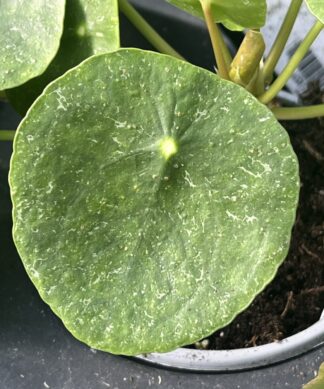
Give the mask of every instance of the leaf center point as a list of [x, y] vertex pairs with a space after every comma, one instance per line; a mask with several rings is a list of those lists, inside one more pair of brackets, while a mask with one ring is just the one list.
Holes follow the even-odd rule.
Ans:
[[160, 145], [160, 150], [163, 157], [167, 160], [172, 156], [176, 154], [178, 150], [178, 147], [176, 142], [174, 138], [169, 136], [167, 136], [161, 140]]

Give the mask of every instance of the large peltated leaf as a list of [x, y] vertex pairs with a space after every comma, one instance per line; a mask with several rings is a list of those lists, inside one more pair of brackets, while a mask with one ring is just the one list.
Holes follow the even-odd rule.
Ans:
[[53, 1], [43, 0], [1, 0], [0, 7], [0, 90], [14, 87], [23, 83], [30, 79], [43, 73], [57, 52], [63, 28], [65, 0], [57, 0]]
[[154, 351], [166, 351], [197, 340], [230, 322], [272, 278], [287, 252], [298, 194], [298, 166], [287, 135], [269, 110], [242, 88], [194, 66], [164, 55], [136, 50], [121, 50], [116, 52], [93, 57], [51, 84], [36, 102], [19, 128], [15, 141], [10, 176], [14, 213], [14, 239], [27, 271], [42, 297], [52, 308], [75, 336], [93, 347], [115, 353], [130, 354]]
[[64, 22], [64, 29], [59, 51], [45, 73], [19, 87], [7, 91], [7, 95], [10, 101], [19, 113], [24, 114], [33, 102], [41, 93], [46, 85], [69, 69], [77, 65], [85, 59], [93, 55], [116, 50], [119, 48], [119, 28], [117, 0], [67, 0], [66, 5], [66, 14]]
[[306, 2], [310, 10], [318, 20], [324, 23], [324, 4], [323, 0], [306, 0]]
[[[245, 28], [259, 28], [264, 25], [266, 18], [266, 11], [267, 7], [266, 0], [210, 0], [215, 21], [222, 23], [228, 28], [232, 30], [242, 30]], [[203, 18], [203, 13], [200, 0], [166, 0], [170, 3], [194, 15], [195, 16]]]

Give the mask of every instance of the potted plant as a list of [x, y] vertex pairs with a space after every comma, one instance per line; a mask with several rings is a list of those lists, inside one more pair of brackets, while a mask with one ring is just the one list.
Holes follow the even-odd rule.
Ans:
[[[266, 196], [274, 195], [276, 199], [280, 198], [281, 204], [291, 201], [289, 209], [292, 217], [295, 211], [296, 200], [298, 194], [296, 168], [296, 161], [289, 146], [289, 143], [283, 134], [284, 133], [274, 120], [269, 111], [256, 102], [257, 101], [242, 89], [227, 82], [220, 81], [218, 78], [184, 63], [178, 62], [170, 58], [159, 56], [155, 54], [141, 53], [135, 51], [118, 51], [117, 53], [92, 58], [67, 74], [47, 88], [42, 97], [33, 106], [20, 128], [21, 139], [24, 139], [21, 146], [18, 146], [19, 135], [16, 140], [16, 149], [15, 149], [16, 162], [15, 157], [13, 158], [11, 183], [13, 200], [16, 198], [16, 204], [28, 203], [28, 207], [20, 210], [29, 213], [36, 213], [35, 208], [42, 212], [42, 207], [39, 206], [41, 204], [46, 207], [51, 203], [55, 205], [55, 202], [59, 197], [57, 192], [50, 202], [48, 197], [54, 189], [52, 180], [49, 177], [53, 178], [55, 183], [60, 182], [62, 185], [59, 189], [63, 193], [62, 203], [58, 204], [60, 209], [67, 205], [64, 198], [68, 194], [65, 189], [71, 192], [68, 203], [80, 202], [80, 214], [74, 213], [74, 215], [77, 215], [78, 225], [82, 226], [84, 222], [84, 208], [88, 208], [86, 199], [93, 196], [96, 197], [98, 190], [92, 188], [89, 189], [89, 193], [85, 191], [85, 197], [75, 198], [74, 195], [81, 192], [75, 191], [75, 188], [71, 186], [70, 176], [66, 178], [62, 172], [68, 171], [68, 166], [64, 165], [65, 162], [74, 166], [78, 160], [78, 164], [85, 164], [90, 169], [88, 173], [92, 173], [86, 177], [90, 179], [94, 173], [90, 166], [93, 160], [96, 160], [96, 167], [101, 160], [102, 155], [99, 153], [99, 146], [95, 146], [98, 141], [110, 157], [111, 151], [115, 156], [116, 160], [111, 160], [106, 167], [109, 167], [111, 162], [113, 166], [116, 163], [119, 164], [120, 160], [117, 158], [120, 155], [124, 164], [123, 169], [120, 168], [117, 169], [123, 172], [127, 172], [127, 169], [131, 169], [130, 165], [135, 164], [136, 168], [141, 168], [142, 176], [150, 176], [150, 181], [136, 181], [136, 174], [126, 174], [124, 182], [121, 173], [120, 177], [117, 174], [118, 184], [108, 185], [107, 190], [117, 190], [113, 195], [113, 204], [109, 204], [117, 213], [120, 202], [125, 194], [128, 193], [127, 198], [129, 203], [132, 203], [132, 196], [143, 201], [143, 196], [140, 192], [144, 190], [144, 203], [138, 204], [138, 209], [142, 211], [134, 216], [137, 228], [135, 231], [140, 232], [142, 227], [145, 227], [145, 223], [149, 223], [149, 228], [144, 228], [146, 236], [144, 238], [129, 239], [129, 245], [137, 241], [142, 242], [139, 248], [144, 244], [146, 254], [146, 250], [150, 253], [151, 250], [155, 251], [152, 242], [159, 246], [160, 238], [155, 242], [156, 237], [162, 233], [159, 226], [166, 225], [169, 226], [167, 229], [172, 227], [169, 226], [170, 220], [172, 221], [171, 225], [177, 226], [179, 220], [174, 220], [172, 218], [182, 216], [181, 223], [183, 231], [187, 231], [186, 239], [192, 239], [200, 242], [209, 242], [210, 247], [214, 247], [213, 241], [211, 239], [216, 235], [213, 228], [213, 235], [210, 235], [210, 238], [207, 237], [204, 228], [208, 231], [208, 228], [204, 224], [210, 225], [211, 221], [209, 217], [219, 213], [220, 214], [218, 221], [222, 227], [219, 232], [219, 238], [221, 242], [225, 231], [227, 231], [222, 252], [225, 250], [226, 253], [226, 246], [230, 246], [227, 255], [231, 258], [231, 253], [233, 252], [233, 248], [228, 241], [228, 235], [230, 230], [231, 234], [236, 231], [237, 237], [234, 233], [232, 240], [235, 250], [237, 250], [237, 243], [235, 241], [242, 241], [242, 237], [247, 236], [247, 230], [249, 230], [249, 241], [252, 235], [258, 232], [262, 232], [262, 226], [258, 225], [254, 231], [253, 225], [256, 219], [265, 219], [274, 215], [264, 215], [261, 217], [256, 214], [248, 214], [247, 211], [250, 210], [248, 207], [251, 203], [250, 199], [245, 204], [242, 198], [239, 203], [239, 208], [235, 208], [238, 192], [230, 183], [244, 178], [245, 181], [248, 180], [251, 186], [258, 186], [255, 183], [268, 177], [270, 181], [263, 182], [264, 187], [262, 188]], [[233, 78], [242, 85], [242, 83], [254, 93], [257, 95], [261, 77], [257, 75], [263, 72], [258, 67], [262, 56], [262, 40], [259, 33], [254, 32], [247, 36], [241, 49], [244, 55], [244, 51], [248, 45], [252, 42], [252, 48], [257, 47], [250, 65], [246, 70], [244, 67], [248, 61], [244, 61], [243, 64], [238, 61], [239, 56], [234, 61], [231, 69]], [[49, 225], [50, 222], [49, 214], [47, 215], [47, 222], [41, 228], [37, 227], [37, 222], [32, 230], [24, 228], [23, 225], [19, 233], [19, 219], [20, 216], [19, 206], [16, 209], [15, 239], [19, 249], [20, 244], [20, 251], [24, 248], [24, 251], [27, 247], [37, 248], [39, 245], [45, 248], [47, 253], [50, 253], [51, 243], [54, 240], [52, 235], [50, 237], [46, 232], [50, 228], [52, 232], [56, 231], [54, 224], [59, 227], [58, 218], [53, 225]], [[71, 150], [71, 160], [68, 157], [69, 155], [64, 153], [63, 161], [60, 159], [54, 160], [59, 157], [58, 149], [64, 151], [64, 146], [70, 145], [69, 143], [69, 130], [66, 135], [67, 137], [57, 137], [55, 131], [52, 133], [52, 130], [55, 126], [54, 123], [57, 121], [60, 122], [66, 115], [69, 120], [60, 124], [66, 130], [69, 129], [72, 124], [72, 128], [76, 122], [80, 128], [84, 121], [91, 120], [90, 126], [88, 122], [88, 128], [91, 128], [91, 136], [93, 135], [93, 129], [99, 132], [96, 135], [99, 138], [90, 138], [90, 133], [88, 133], [87, 127], [83, 127], [84, 134], [87, 134], [87, 142], [92, 142], [94, 146], [90, 143], [86, 147], [81, 138], [79, 146], [76, 142]], [[98, 74], [105, 74], [105, 66], [117, 68], [113, 70], [114, 78], [111, 85], [116, 93], [113, 100], [110, 95], [105, 97], [111, 102], [115, 100], [118, 101], [118, 105], [109, 108], [105, 108], [102, 113], [99, 111], [97, 112], [100, 119], [99, 124], [90, 113], [95, 106], [97, 111], [100, 104], [98, 105], [98, 101], [94, 104], [92, 100], [97, 98], [93, 90], [85, 90], [85, 86], [95, 85], [97, 89], [101, 91], [101, 94], [108, 93], [104, 83], [101, 80], [96, 78]], [[202, 139], [196, 139], [197, 134], [193, 131], [194, 139], [191, 138], [190, 131], [185, 134], [190, 137], [187, 139], [184, 137], [183, 143], [174, 137], [172, 131], [177, 131], [176, 124], [178, 123], [180, 128], [194, 125], [192, 130], [195, 130], [195, 123], [199, 128], [204, 128], [205, 125], [208, 130], [208, 115], [215, 109], [214, 121], [216, 120], [222, 123], [223, 128], [228, 127], [223, 135], [220, 128], [217, 129], [216, 139], [220, 142], [216, 145], [214, 141], [209, 139], [214, 139], [215, 134], [210, 133], [208, 137], [208, 146], [205, 143], [207, 140], [205, 135]], [[149, 124], [154, 127], [157, 114], [160, 114], [162, 129], [166, 131], [165, 135], [156, 141], [153, 148], [152, 143], [146, 144], [146, 138], [140, 138], [140, 149], [136, 148], [134, 155], [131, 149], [127, 151], [127, 157], [124, 162], [123, 147], [128, 148], [132, 144], [135, 145], [139, 139], [131, 138], [130, 134], [134, 134], [135, 129], [139, 134], [141, 129], [141, 123], [144, 122], [147, 124], [144, 128]], [[57, 302], [60, 305], [52, 308], [57, 310], [63, 309], [59, 312], [62, 317], [67, 314], [65, 311], [72, 301], [63, 304], [62, 299], [71, 297], [66, 294], [66, 291], [63, 287], [66, 284], [69, 289], [73, 286], [73, 282], [77, 283], [75, 286], [82, 291], [83, 283], [88, 281], [82, 277], [81, 267], [78, 271], [73, 267], [73, 276], [65, 271], [63, 276], [66, 277], [66, 281], [63, 282], [64, 285], [61, 285], [62, 291], [58, 291], [59, 295], [54, 295]], [[234, 137], [235, 131], [233, 128], [236, 127], [240, 121], [244, 120], [245, 115], [254, 115], [257, 112], [257, 116], [252, 119], [250, 117], [249, 122], [255, 121], [257, 117], [258, 128], [253, 132], [253, 137], [249, 131], [246, 135], [248, 139], [252, 136], [256, 143], [251, 142], [251, 140], [246, 145], [248, 147], [244, 149], [244, 138], [241, 138], [241, 142], [236, 149], [230, 145], [236, 142], [231, 138]], [[277, 211], [276, 222], [273, 221], [274, 229], [281, 228], [281, 231], [279, 235], [276, 235], [279, 240], [284, 238], [284, 244], [282, 241], [281, 245], [286, 247], [289, 239], [290, 229], [293, 222], [293, 217], [287, 218], [287, 208], [271, 208], [272, 212]], [[44, 294], [48, 293], [48, 289], [43, 289], [44, 275], [39, 275], [39, 268], [35, 266], [37, 261], [41, 267], [41, 257], [38, 257], [34, 251], [32, 255], [27, 253], [21, 253], [23, 259], [28, 256], [31, 262], [25, 261], [25, 264], [33, 280], [37, 285], [45, 300], [51, 297]], [[144, 78], [141, 79], [141, 73], [132, 73], [133, 80], [127, 71], [128, 66], [142, 71], [146, 70], [148, 74], [154, 74], [155, 77], [162, 77], [158, 75], [167, 72], [175, 77], [170, 85], [165, 81], [165, 86], [168, 92], [162, 95], [158, 89], [161, 88], [162, 80], [158, 78], [157, 87], [153, 80], [148, 86], [144, 81]], [[219, 208], [216, 206], [212, 213], [207, 213], [210, 205], [208, 198], [204, 197], [207, 193], [204, 188], [202, 193], [196, 189], [203, 185], [198, 179], [203, 177], [210, 186], [209, 182], [216, 182], [219, 189], [211, 187], [208, 190], [213, 191], [212, 198], [216, 200], [218, 192], [222, 192], [222, 202], [220, 202]], [[217, 155], [217, 159], [214, 161], [213, 169], [217, 169], [214, 172], [210, 171], [211, 167], [210, 162], [205, 167], [211, 175], [201, 172], [195, 174], [192, 173], [195, 170], [188, 170], [191, 165], [194, 166], [198, 161], [202, 167], [209, 147], [210, 154], [208, 158], [211, 160], [215, 158], [215, 152], [220, 146], [223, 152], [226, 150], [227, 155]], [[109, 144], [112, 149], [106, 149], [108, 142], [100, 138], [100, 124], [102, 122], [107, 123], [108, 120], [109, 126], [116, 127], [116, 132]], [[44, 120], [44, 129], [50, 130], [49, 133], [40, 133], [37, 141], [43, 141], [42, 145], [36, 144], [34, 149], [33, 143], [37, 133], [28, 131], [28, 126], [26, 131], [25, 139], [24, 139], [24, 126], [30, 125], [33, 121], [37, 123], [37, 128], [42, 128], [42, 120]], [[283, 197], [279, 197], [275, 187], [271, 189], [269, 183], [274, 184], [277, 181], [271, 176], [271, 170], [280, 165], [284, 159], [289, 164], [292, 164], [284, 169], [275, 171], [275, 177], [278, 178], [285, 177], [283, 182], [277, 182], [279, 191]], [[203, 262], [198, 262], [199, 265], [192, 274], [196, 275], [193, 277], [193, 283], [185, 286], [197, 287], [199, 278], [203, 277], [199, 282], [204, 281], [206, 283], [206, 276], [208, 281], [209, 274], [202, 274], [202, 269], [204, 269]], [[134, 106], [127, 107], [127, 119], [131, 118], [134, 121], [126, 124], [122, 119], [117, 108], [120, 107], [122, 112], [126, 114], [126, 108], [121, 105], [125, 100], [126, 93], [129, 93], [129, 101], [135, 101]], [[225, 161], [243, 158], [239, 165], [236, 165], [236, 171], [239, 170], [242, 174], [237, 176], [231, 176], [233, 170], [224, 170], [221, 167], [226, 165]], [[162, 244], [168, 243], [169, 245], [163, 245], [164, 252], [170, 253], [168, 255], [171, 259], [174, 251], [180, 258], [183, 259], [183, 254], [177, 252], [173, 242], [168, 240], [170, 238], [162, 238]], [[36, 156], [39, 156], [40, 150], [45, 150], [45, 147], [56, 147], [55, 153], [52, 154], [49, 149], [38, 161], [43, 169], [45, 167], [50, 170], [42, 170], [42, 176], [36, 168], [31, 168], [37, 159]], [[191, 195], [196, 194], [191, 200], [194, 199], [195, 207], [191, 204], [193, 215], [189, 215], [188, 210], [191, 207], [182, 205], [182, 210], [176, 207], [181, 206], [181, 195], [187, 196], [189, 192]], [[166, 343], [171, 342], [174, 335], [179, 336], [174, 324], [169, 338], [162, 345], [161, 339], [157, 341], [156, 350], [165, 350], [171, 347]], [[137, 245], [132, 250], [127, 245], [117, 245], [114, 249], [116, 254], [121, 252], [124, 258], [128, 257], [128, 252], [130, 252], [130, 260], [133, 263], [132, 254]], [[62, 271], [55, 274], [56, 269], [53, 269], [53, 263], [50, 270], [45, 268], [45, 271], [50, 277], [48, 281], [52, 288], [59, 284], [57, 278], [52, 282], [50, 278], [56, 276], [62, 279]], [[128, 281], [129, 283], [136, 282], [136, 285], [140, 285], [139, 280], [142, 280], [143, 268], [137, 268], [136, 271], [133, 268], [131, 272], [132, 275]], [[34, 192], [31, 200], [27, 191], [20, 188], [27, 188], [27, 183], [32, 183], [35, 191], [38, 188], [34, 185], [36, 181], [41, 186], [39, 187], [39, 195], [41, 196], [38, 200]], [[212, 84], [212, 90], [214, 92], [210, 96], [212, 99], [207, 105], [211, 111], [206, 113], [202, 108], [206, 107], [206, 101], [202, 101], [199, 96], [209, 96], [208, 87], [206, 85]], [[76, 107], [82, 106], [81, 112], [75, 107], [69, 111], [67, 108], [71, 104], [71, 100], [67, 99], [67, 95], [60, 93], [71, 87], [72, 89], [68, 90], [69, 96], [73, 96], [73, 99], [77, 97], [79, 100], [76, 99]], [[279, 144], [283, 148], [282, 152], [285, 150], [289, 154], [277, 157], [280, 159], [272, 166], [275, 156], [271, 153]], [[193, 228], [198, 222], [195, 220], [194, 223], [189, 221], [195, 219], [201, 212], [207, 212], [205, 219], [203, 217], [197, 237], [195, 235], [198, 231], [195, 232]], [[273, 272], [282, 261], [285, 249], [281, 247], [281, 254], [277, 252], [277, 262], [272, 271], [267, 274], [268, 283], [273, 276]], [[72, 330], [74, 333], [82, 328], [82, 316], [76, 308], [72, 313], [74, 316], [77, 312], [81, 323], [75, 323], [75, 316], [70, 325], [74, 327]], [[143, 89], [143, 96], [149, 96], [153, 99], [154, 114], [148, 109], [150, 100], [141, 101], [142, 96], [138, 95], [138, 86]], [[164, 110], [166, 108], [162, 108], [162, 112], [156, 111], [156, 108], [163, 107], [164, 104], [167, 104], [168, 108], [175, 110], [175, 117], [171, 119], [175, 121], [174, 125]], [[245, 156], [252, 146], [253, 149], [249, 161], [255, 168], [258, 163], [258, 166], [264, 168], [260, 170], [249, 170]], [[162, 159], [163, 162], [163, 175], [160, 172], [157, 176], [154, 172], [146, 172], [145, 170], [149, 166], [160, 166]], [[146, 298], [153, 298], [148, 291], [134, 300], [130, 300], [131, 303], [139, 304], [146, 300]], [[141, 220], [142, 216], [148, 213], [155, 216], [153, 218], [154, 223], [151, 225], [151, 221], [137, 224], [136, 220]], [[156, 201], [159, 201], [156, 204], [147, 204], [148, 200], [151, 198], [150, 192], [152, 188], [154, 192], [154, 198], [156, 194], [156, 184], [159, 196]], [[237, 104], [231, 107], [234, 109], [227, 118], [230, 117], [234, 124], [232, 126], [225, 120], [227, 111], [236, 98]], [[176, 201], [172, 196], [176, 194], [169, 192], [174, 190], [174, 184], [173, 180], [177, 180], [174, 182], [185, 184], [184, 188], [180, 186], [177, 192]], [[207, 321], [209, 313], [206, 311], [206, 317], [204, 317], [203, 301], [200, 301], [200, 308], [199, 314], [203, 322]], [[194, 88], [186, 90], [184, 85], [188, 88], [190, 87], [188, 80], [192, 78], [188, 78], [182, 73], [190, 72], [190, 77], [195, 79]], [[215, 279], [207, 284], [219, 290], [211, 292], [214, 295], [216, 292], [225, 289], [225, 284], [217, 287], [214, 285]], [[275, 139], [277, 135], [280, 141], [277, 145], [271, 144], [272, 140], [269, 140], [269, 131], [273, 131], [272, 135]], [[262, 157], [262, 150], [268, 150], [269, 155], [271, 154], [271, 159], [264, 161], [260, 159]], [[306, 115], [310, 115], [310, 110], [313, 115], [318, 115], [318, 107], [306, 109]], [[165, 213], [172, 204], [176, 208], [172, 210], [171, 214], [167, 214], [170, 219], [168, 222], [165, 220]], [[176, 241], [179, 242], [184, 238], [178, 235], [180, 232], [177, 230], [172, 230], [172, 236], [176, 236]], [[79, 82], [83, 80], [82, 88], [74, 93], [75, 84], [73, 82]], [[93, 328], [94, 333], [91, 336], [94, 336], [98, 330], [102, 335], [103, 330], [98, 323]], [[281, 108], [274, 108], [274, 110], [279, 115], [287, 114], [287, 110]], [[225, 273], [226, 286], [229, 279], [234, 276], [233, 269], [229, 273]], [[99, 277], [98, 264], [100, 263], [93, 259], [94, 263], [97, 263], [93, 274], [97, 276], [93, 281]], [[127, 202], [123, 203], [126, 206], [124, 215], [128, 221], [130, 212], [127, 207], [129, 204]], [[176, 301], [173, 301], [171, 307], [176, 308], [176, 305], [181, 302], [181, 305], [185, 302], [177, 297]], [[181, 96], [187, 96], [191, 93], [194, 94], [195, 101], [186, 101], [186, 98]], [[221, 186], [222, 180], [216, 179], [215, 175], [222, 178], [228, 174], [228, 176], [224, 183], [224, 187]], [[184, 159], [182, 160], [181, 154], [184, 153], [183, 158], [187, 157], [193, 158], [194, 155], [195, 164]], [[204, 205], [197, 206], [199, 198], [204, 198], [204, 203], [207, 203], [207, 208]], [[96, 286], [93, 291], [96, 301], [100, 291]], [[111, 177], [107, 171], [105, 174], [108, 174], [109, 180], [115, 180], [115, 171], [111, 172]], [[113, 269], [112, 277], [119, 274], [120, 269], [117, 267]], [[67, 240], [67, 235], [63, 235], [67, 245], [74, 249], [76, 248]], [[135, 351], [123, 351], [124, 354], [136, 354], [140, 350], [136, 349]], [[249, 108], [240, 112], [240, 104], [246, 104]], [[123, 227], [115, 230], [114, 237], [115, 240], [119, 233], [122, 231]], [[238, 258], [242, 263], [237, 263], [237, 269], [243, 268], [242, 259], [244, 256]], [[152, 331], [152, 341], [155, 342], [159, 335]], [[88, 333], [91, 333], [88, 326], [81, 336], [88, 336]], [[176, 267], [178, 274], [181, 274], [181, 264], [178, 262]], [[127, 82], [129, 86], [137, 83], [137, 88], [126, 88]], [[82, 250], [86, 247], [87, 241], [82, 243], [79, 249]], [[243, 207], [244, 215], [233, 211], [235, 209], [237, 211]], [[135, 179], [132, 186], [128, 184], [130, 177]], [[138, 306], [138, 313], [142, 315], [146, 313]], [[148, 324], [150, 320], [151, 312], [146, 312]], [[10, 99], [10, 95], [14, 96], [19, 89], [8, 93]], [[98, 210], [99, 203], [93, 205], [93, 211]], [[150, 271], [149, 262], [145, 265], [144, 270]], [[262, 197], [262, 209], [266, 204], [265, 197]], [[31, 205], [35, 201], [39, 202], [37, 207], [32, 207]], [[217, 311], [221, 310], [224, 304], [217, 305]], [[121, 347], [120, 336], [117, 344], [114, 347]], [[289, 190], [289, 196], [287, 198], [282, 194]], [[102, 98], [103, 95], [100, 97], [100, 101], [103, 101], [103, 106], [105, 107], [105, 99]], [[161, 213], [160, 202], [162, 201], [164, 212]], [[219, 263], [218, 265], [222, 265], [222, 271], [224, 266], [224, 272], [226, 267], [225, 263]], [[202, 337], [193, 335], [192, 341]], [[26, 225], [26, 214], [21, 221]], [[305, 112], [305, 110], [293, 110], [296, 113]], [[118, 98], [118, 92], [121, 90], [124, 93]], [[193, 246], [190, 246], [192, 251], [194, 247], [198, 255], [199, 250]], [[220, 49], [215, 41], [215, 51]], [[73, 234], [71, 225], [65, 232], [70, 231]], [[75, 252], [75, 254], [82, 258], [82, 253]], [[115, 109], [113, 117], [109, 109]], [[138, 338], [134, 344], [134, 347], [138, 347]], [[165, 102], [164, 100], [165, 96], [170, 97], [170, 99]], [[116, 214], [117, 220], [121, 218], [121, 214]], [[233, 297], [232, 295], [227, 301], [227, 306]], [[140, 113], [145, 105], [145, 114]], [[129, 325], [129, 320], [124, 320], [126, 326]], [[200, 331], [202, 326], [200, 322], [197, 331]], [[237, 114], [241, 115], [234, 121], [235, 115]], [[281, 221], [285, 227], [278, 227]], [[251, 255], [251, 250], [249, 248], [247, 257]], [[130, 312], [126, 310], [125, 313], [127, 318]], [[127, 3], [122, 3], [122, 7], [127, 7]], [[82, 181], [82, 185], [87, 185], [87, 181]], [[282, 213], [284, 215], [283, 220], [279, 220]], [[66, 246], [62, 252], [64, 259]], [[83, 69], [88, 66], [87, 72], [79, 69]], [[198, 156], [194, 151], [201, 150]], [[245, 182], [240, 182], [239, 185], [247, 185]], [[174, 280], [181, 283], [187, 280]], [[145, 348], [140, 351], [153, 351]], [[61, 245], [63, 243], [59, 239], [57, 244]], [[95, 60], [100, 62], [99, 65], [95, 65]], [[263, 133], [263, 142], [259, 143]], [[228, 187], [233, 193], [227, 193]], [[106, 346], [96, 346], [97, 348], [105, 348]], [[49, 119], [52, 127], [48, 128]], [[186, 241], [183, 248], [188, 248]], [[76, 270], [79, 278], [75, 279]], [[143, 339], [143, 334], [139, 334], [140, 339]], [[149, 343], [149, 336], [144, 340]], [[223, 136], [219, 138], [218, 130]], [[175, 68], [169, 69], [168, 66], [175, 66]], [[125, 226], [125, 220], [121, 219], [123, 221], [122, 226]], [[266, 225], [269, 230], [272, 224]], [[32, 245], [27, 245], [26, 242], [32, 242]], [[153, 283], [155, 283], [159, 280], [154, 278]], [[75, 81], [72, 82], [69, 77], [74, 78]], [[174, 92], [176, 97], [172, 96], [171, 91]], [[186, 228], [186, 224], [189, 223], [190, 228]], [[239, 226], [237, 230], [235, 230], [235, 224]], [[245, 226], [241, 237], [241, 229]], [[78, 297], [78, 304], [81, 301], [80, 296]], [[111, 349], [110, 351], [116, 351], [118, 354], [120, 351]], [[76, 177], [75, 185], [79, 184]], [[223, 71], [226, 72], [226, 62]], [[87, 214], [87, 220], [92, 213]], [[75, 217], [70, 223], [75, 223]], [[186, 289], [181, 289], [185, 295]], [[120, 322], [121, 312], [118, 312]], [[210, 23], [209, 26], [212, 29], [213, 24]], [[100, 245], [98, 246], [100, 252], [102, 249]], [[89, 294], [88, 288], [84, 292]], [[207, 302], [210, 302], [210, 298], [206, 298]], [[133, 312], [133, 318], [136, 317], [135, 312]], [[29, 153], [32, 149], [35, 154]], [[60, 219], [63, 224], [66, 220]], [[94, 247], [92, 247], [92, 252], [95, 253]], [[181, 91], [179, 97], [177, 90]], [[266, 98], [261, 93], [262, 99]], [[50, 142], [49, 137], [54, 137]], [[253, 208], [253, 211], [258, 211], [258, 209]], [[127, 61], [130, 61], [130, 65], [127, 65]], [[271, 86], [268, 91], [263, 94], [269, 93]], [[80, 114], [80, 120], [76, 120]], [[29, 154], [29, 162], [26, 159]], [[97, 160], [94, 158], [97, 156], [100, 159]], [[74, 235], [73, 239], [76, 239], [77, 235]], [[73, 257], [72, 253], [69, 253], [69, 256]], [[120, 303], [126, 304], [120, 299]], [[109, 332], [113, 329], [105, 329]], [[155, 217], [159, 216], [158, 222]], [[116, 79], [119, 81], [114, 85]], [[219, 94], [215, 95], [217, 89]], [[88, 277], [90, 273], [85, 272]], [[232, 293], [233, 285], [230, 287]], [[87, 342], [92, 344], [93, 340]], [[56, 163], [51, 167], [52, 162]], [[159, 205], [157, 212], [156, 205]], [[108, 244], [110, 237], [105, 244]], [[228, 152], [233, 152], [232, 156]], [[73, 170], [73, 174], [78, 170]], [[104, 207], [104, 202], [100, 205]], [[113, 347], [111, 342], [109, 347]], [[126, 191], [131, 190], [130, 194]], [[103, 62], [104, 59], [109, 62]], [[116, 78], [116, 72], [119, 72]], [[84, 90], [84, 96], [81, 91]], [[153, 154], [158, 151], [159, 154]], [[200, 212], [197, 214], [197, 208]], [[150, 288], [152, 285], [151, 283], [148, 287]], [[102, 341], [99, 336], [99, 342]], [[198, 350], [194, 352], [199, 354]], [[259, 193], [255, 200], [258, 199]], [[207, 330], [206, 335], [210, 332]], [[108, 61], [116, 61], [116, 63]], [[201, 86], [202, 90], [198, 90]], [[226, 96], [227, 100], [223, 100]], [[290, 115], [292, 111], [288, 111]], [[19, 161], [19, 153], [21, 156]], [[163, 194], [167, 193], [167, 197]], [[103, 196], [109, 198], [108, 195]], [[226, 57], [229, 54], [226, 52]], [[161, 71], [161, 66], [164, 65]], [[80, 159], [81, 154], [83, 159]], [[102, 166], [103, 170], [105, 163]], [[62, 166], [58, 169], [57, 166]], [[211, 181], [211, 178], [216, 181]], [[120, 194], [120, 189], [123, 188]], [[100, 221], [105, 223], [105, 220]], [[286, 230], [284, 235], [283, 230]], [[275, 251], [278, 250], [278, 245]], [[248, 265], [253, 266], [248, 262]], [[94, 319], [97, 316], [93, 315]], [[127, 341], [132, 341], [130, 338]], [[124, 347], [129, 347], [129, 344]], [[219, 83], [218, 85], [212, 83]], [[204, 233], [202, 238], [202, 231]], [[61, 265], [57, 264], [59, 268]], [[79, 151], [84, 150], [82, 153]], [[174, 73], [177, 68], [177, 72]], [[175, 110], [177, 107], [179, 110]], [[31, 128], [34, 128], [35, 124]], [[171, 127], [171, 131], [168, 127]], [[71, 133], [74, 133], [75, 129]], [[106, 154], [104, 160], [106, 160]], [[26, 169], [26, 166], [30, 166]], [[105, 176], [105, 180], [108, 178]], [[43, 200], [42, 196], [45, 196]], [[51, 213], [54, 209], [51, 209]], [[215, 227], [215, 224], [211, 224]], [[242, 255], [242, 251], [239, 252]], [[207, 256], [210, 261], [210, 257]], [[136, 274], [139, 276], [136, 278]], [[144, 287], [147, 287], [144, 283]], [[225, 290], [226, 293], [230, 293]], [[238, 311], [235, 311], [237, 315]], [[74, 329], [78, 327], [78, 330]], [[119, 331], [122, 329], [119, 327]], [[83, 80], [82, 77], [86, 78]], [[239, 155], [242, 153], [240, 158]], [[241, 293], [243, 289], [240, 290]], [[92, 301], [90, 300], [92, 306]], [[218, 116], [221, 113], [223, 114]]]

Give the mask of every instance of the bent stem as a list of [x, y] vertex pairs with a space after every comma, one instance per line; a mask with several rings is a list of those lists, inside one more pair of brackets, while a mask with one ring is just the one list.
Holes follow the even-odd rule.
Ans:
[[119, 0], [119, 8], [130, 21], [152, 45], [155, 48], [162, 53], [167, 54], [180, 59], [184, 60], [184, 58], [174, 49], [159, 35], [157, 31], [150, 26], [146, 21], [135, 9], [127, 0]]
[[15, 135], [15, 131], [13, 130], [0, 130], [0, 141], [11, 141], [13, 140]]
[[308, 106], [302, 107], [278, 107], [272, 108], [272, 111], [278, 120], [298, 120], [315, 118], [319, 117], [324, 116], [324, 103], [319, 105]]
[[292, 0], [286, 15], [279, 32], [274, 42], [267, 59], [264, 65], [264, 78], [266, 82], [270, 82], [275, 68], [287, 42], [299, 12], [300, 8], [302, 4], [303, 0]]
[[313, 26], [290, 60], [289, 62], [283, 71], [265, 93], [260, 96], [259, 99], [262, 103], [266, 104], [270, 102], [281, 90], [297, 68], [299, 64], [306, 54], [312, 44], [322, 30], [324, 26], [319, 20]]
[[254, 80], [255, 82], [258, 75], [259, 68], [265, 49], [265, 45], [263, 37], [260, 31], [254, 30], [249, 30], [246, 34], [231, 64], [229, 72], [229, 76], [231, 80], [240, 85], [246, 87]]
[[210, 0], [200, 0], [210, 37], [217, 65], [218, 71], [219, 76], [224, 79], [229, 80], [228, 65], [228, 54], [224, 54], [224, 47], [226, 47], [223, 37], [217, 25], [215, 24], [213, 19]]

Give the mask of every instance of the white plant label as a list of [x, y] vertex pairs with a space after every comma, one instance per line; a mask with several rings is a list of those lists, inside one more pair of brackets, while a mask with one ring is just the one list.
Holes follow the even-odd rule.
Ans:
[[[324, 49], [322, 44], [324, 37], [323, 31], [313, 44], [309, 52], [300, 63], [298, 68], [288, 82], [287, 87], [292, 94], [299, 95], [306, 91], [309, 82], [316, 80], [320, 80], [320, 87], [324, 88]], [[283, 70], [291, 57], [314, 23], [316, 19], [309, 11], [306, 5], [303, 4], [288, 42], [276, 68], [276, 72], [279, 73]], [[266, 26], [262, 29], [268, 50], [266, 54], [270, 51], [271, 46], [281, 26], [285, 13], [289, 6], [292, 0], [268, 0], [268, 13]]]

